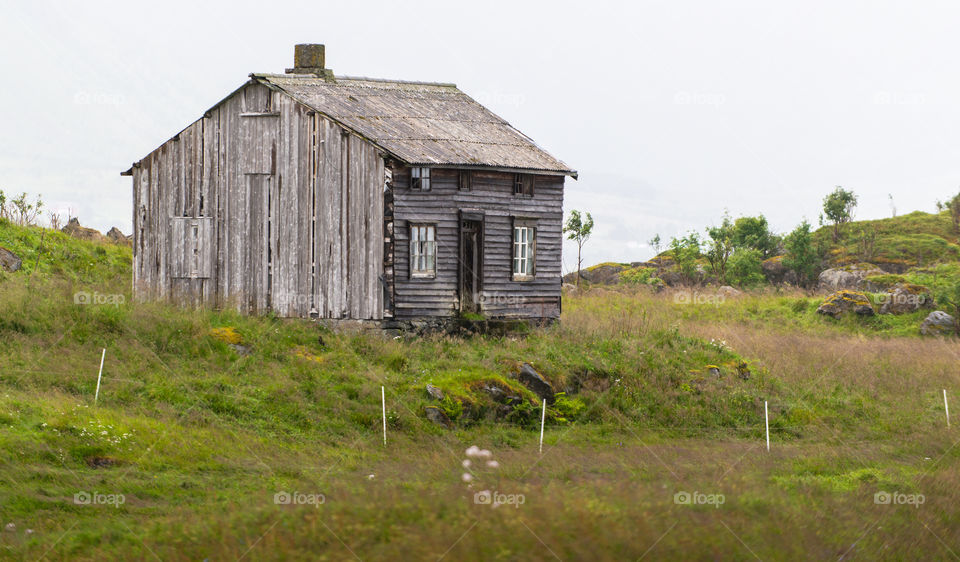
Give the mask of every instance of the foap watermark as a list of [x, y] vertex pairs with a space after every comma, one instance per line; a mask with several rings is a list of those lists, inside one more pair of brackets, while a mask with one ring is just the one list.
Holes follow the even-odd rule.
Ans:
[[716, 509], [725, 503], [725, 494], [708, 494], [697, 491], [690, 492], [680, 491], [673, 495], [675, 505], [713, 505]]
[[273, 495], [275, 505], [310, 505], [317, 507], [325, 503], [325, 495], [316, 493], [312, 494], [297, 492], [291, 492], [281, 491]]
[[125, 496], [122, 494], [106, 494], [95, 491], [91, 492], [81, 491], [74, 494], [74, 504], [79, 505], [111, 505], [117, 508], [125, 503]]
[[519, 306], [526, 303], [526, 299], [523, 295], [507, 294], [496, 292], [491, 293], [482, 293], [475, 296], [474, 301], [479, 304], [489, 306]]
[[703, 293], [696, 291], [679, 291], [674, 294], [673, 299], [675, 304], [691, 304], [700, 305], [705, 304], [718, 306], [724, 303], [726, 298], [723, 294], [713, 293]]
[[911, 505], [916, 508], [925, 503], [925, 496], [922, 494], [906, 494], [898, 492], [892, 492], [880, 491], [874, 494], [874, 503], [878, 505]]
[[873, 103], [877, 105], [922, 105], [926, 103], [927, 97], [925, 94], [917, 92], [905, 92], [879, 91], [874, 93], [873, 99]]
[[897, 292], [881, 294], [877, 296], [877, 303], [880, 305], [889, 304], [892, 306], [901, 306], [917, 308], [924, 306], [930, 303], [931, 299], [930, 295], [923, 293], [916, 294], [902, 291], [895, 291]]
[[724, 95], [716, 92], [695, 92], [679, 91], [674, 94], [673, 99], [673, 103], [677, 105], [696, 105], [719, 106], [725, 103], [726, 99]]
[[78, 105], [97, 105], [112, 106], [125, 104], [126, 100], [125, 96], [119, 93], [78, 91], [74, 95], [74, 103]]
[[125, 303], [125, 296], [122, 294], [104, 294], [95, 291], [91, 293], [85, 291], [81, 291], [74, 294], [73, 298], [76, 305], [111, 305], [118, 306]]
[[525, 494], [507, 494], [489, 490], [483, 490], [474, 494], [474, 503], [477, 505], [488, 505], [492, 507], [497, 507], [503, 505], [513, 506], [517, 508], [521, 505], [525, 504]]

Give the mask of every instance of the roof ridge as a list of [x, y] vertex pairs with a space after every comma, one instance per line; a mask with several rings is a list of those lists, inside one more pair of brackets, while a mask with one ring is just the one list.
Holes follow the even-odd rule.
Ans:
[[[358, 81], [410, 85], [417, 85], [441, 87], [458, 89], [456, 83], [424, 81], [406, 80], [380, 78], [376, 78], [360, 76], [348, 76], [334, 75], [335, 81]], [[255, 72], [250, 74], [252, 76], [269, 78], [273, 77], [293, 78], [309, 80], [323, 80], [314, 74], [307, 74], [287, 73], [283, 74], [277, 73], [259, 73]], [[328, 84], [336, 86], [338, 82], [329, 82]]]

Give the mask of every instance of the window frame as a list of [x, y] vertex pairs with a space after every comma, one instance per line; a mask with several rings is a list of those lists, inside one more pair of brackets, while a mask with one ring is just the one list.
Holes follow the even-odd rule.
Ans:
[[459, 170], [458, 181], [458, 189], [461, 191], [472, 191], [472, 186], [473, 174], [471, 170]]
[[515, 173], [513, 180], [513, 194], [517, 197], [525, 197], [530, 198], [534, 197], [535, 189], [535, 176], [531, 174], [519, 173]]
[[431, 168], [427, 167], [410, 167], [410, 190], [417, 191], [428, 192], [432, 190], [431, 179]]
[[[537, 248], [537, 221], [533, 219], [514, 218], [511, 230], [511, 280], [521, 282], [534, 280], [536, 276]], [[518, 242], [518, 229], [523, 229], [528, 232], [526, 242]], [[517, 264], [526, 262], [528, 271], [518, 272]], [[526, 246], [526, 256], [521, 257], [517, 255]]]
[[[438, 245], [436, 223], [419, 223], [409, 222], [408, 226], [409, 246], [409, 277], [413, 279], [435, 279], [437, 270], [437, 253]], [[423, 258], [425, 265], [429, 265], [431, 254], [428, 247], [432, 244], [432, 269], [421, 269], [415, 264]], [[415, 252], [415, 247], [421, 248]], [[423, 235], [427, 239], [420, 239]], [[420, 234], [422, 228], [424, 234]]]

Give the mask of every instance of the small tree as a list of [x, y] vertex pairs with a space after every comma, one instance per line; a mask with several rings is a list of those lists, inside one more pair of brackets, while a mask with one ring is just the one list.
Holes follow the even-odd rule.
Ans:
[[950, 213], [953, 224], [954, 231], [960, 234], [960, 194], [957, 194], [943, 205]]
[[735, 220], [733, 227], [733, 244], [736, 249], [753, 249], [759, 251], [764, 259], [776, 255], [781, 240], [770, 231], [768, 222], [764, 215], [754, 217], [740, 217]]
[[656, 263], [658, 276], [661, 271], [661, 261], [659, 257], [662, 249], [662, 242], [661, 238], [659, 234], [655, 234], [653, 238], [648, 241], [648, 243], [655, 253]]
[[816, 272], [817, 266], [819, 260], [817, 251], [814, 245], [810, 224], [805, 219], [801, 224], [785, 237], [784, 242], [785, 254], [783, 260], [783, 265], [797, 274], [798, 283], [802, 286], [807, 286]]
[[567, 238], [576, 242], [578, 247], [577, 262], [577, 273], [576, 284], [578, 288], [580, 284], [580, 274], [582, 266], [582, 248], [592, 233], [594, 222], [589, 211], [582, 216], [579, 210], [572, 210], [563, 228], [563, 233], [567, 234]]
[[734, 226], [728, 214], [725, 214], [720, 226], [707, 228], [706, 231], [709, 237], [707, 241], [707, 251], [706, 255], [714, 274], [722, 282], [726, 282], [727, 263], [734, 249], [733, 238], [734, 240]]
[[758, 286], [764, 283], [765, 279], [761, 265], [762, 259], [762, 255], [758, 250], [750, 248], [741, 248], [734, 251], [730, 258], [728, 266], [728, 277], [732, 283], [743, 288], [749, 288]]
[[823, 210], [826, 217], [833, 225], [833, 238], [834, 242], [839, 242], [842, 226], [852, 220], [853, 216], [853, 211], [857, 204], [857, 197], [854, 192], [845, 190], [841, 186], [837, 186], [835, 190], [826, 196], [823, 201]]
[[699, 235], [695, 232], [690, 232], [686, 237], [678, 238], [671, 238], [670, 247], [671, 256], [676, 264], [682, 277], [691, 282], [695, 281], [698, 273], [697, 262], [701, 255], [701, 241]]

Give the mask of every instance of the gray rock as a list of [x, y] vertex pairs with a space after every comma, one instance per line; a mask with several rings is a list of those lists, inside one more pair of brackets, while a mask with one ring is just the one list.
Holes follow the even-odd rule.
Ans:
[[720, 287], [717, 291], [717, 295], [726, 298], [730, 298], [738, 296], [742, 294], [742, 291], [730, 286], [725, 286]]
[[436, 400], [443, 400], [444, 396], [443, 392], [438, 388], [428, 383], [426, 386], [426, 391], [428, 395], [432, 398]]
[[880, 314], [901, 314], [914, 312], [923, 308], [933, 308], [933, 298], [928, 288], [920, 285], [901, 283], [891, 288], [883, 297], [883, 303], [879, 311]]
[[444, 412], [435, 406], [429, 406], [425, 408], [425, 414], [427, 419], [436, 425], [450, 428], [452, 424], [450, 420]]
[[834, 268], [825, 270], [819, 275], [818, 282], [818, 290], [834, 292], [845, 289], [850, 290], [863, 290], [865, 287], [865, 278], [874, 275], [882, 275], [886, 273], [882, 270], [869, 264], [864, 264], [838, 268]]
[[936, 310], [930, 313], [921, 325], [920, 330], [922, 335], [949, 335], [955, 333], [955, 320], [953, 316], [943, 311]]
[[0, 246], [0, 268], [9, 272], [14, 272], [20, 270], [23, 261], [14, 253]]
[[523, 363], [517, 377], [520, 382], [542, 399], [546, 400], [551, 405], [555, 400], [554, 391], [551, 384], [543, 377], [528, 363]]
[[861, 316], [872, 316], [876, 313], [865, 294], [861, 292], [849, 290], [840, 290], [827, 297], [817, 309], [817, 313], [830, 316], [837, 318], [847, 312], [852, 312]]
[[721, 376], [721, 372], [719, 368], [717, 367], [709, 367], [708, 370], [708, 374], [719, 378]]
[[239, 344], [229, 344], [230, 349], [231, 348], [240, 355], [243, 356], [247, 355], [251, 352], [251, 348], [247, 346]]

